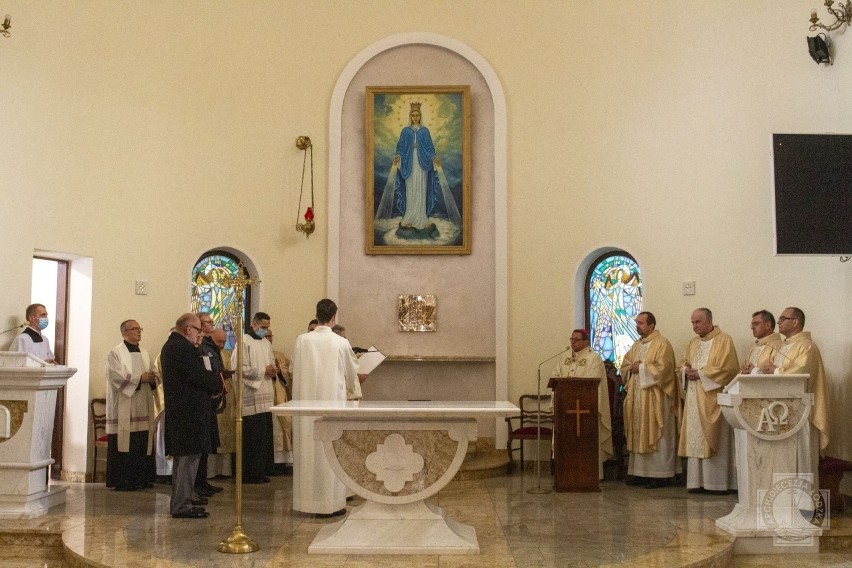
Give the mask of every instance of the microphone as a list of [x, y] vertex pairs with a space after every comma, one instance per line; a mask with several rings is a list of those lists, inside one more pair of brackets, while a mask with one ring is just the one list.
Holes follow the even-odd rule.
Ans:
[[566, 353], [572, 349], [569, 347], [552, 356], [549, 357], [541, 362], [538, 367], [539, 373], [540, 374], [541, 369], [544, 364]]
[[567, 348], [554, 355], [547, 358], [538, 365], [537, 396], [538, 411], [537, 414], [536, 428], [537, 434], [535, 447], [536, 449], [535, 463], [536, 467], [536, 475], [538, 482], [536, 488], [530, 488], [527, 493], [538, 494], [543, 494], [550, 493], [550, 489], [545, 489], [541, 487], [540, 453], [541, 439], [541, 418], [542, 412], [541, 405], [542, 401], [541, 388], [541, 369], [544, 364], [570, 351], [570, 348]]
[[26, 327], [26, 325], [25, 324], [22, 324], [15, 326], [6, 330], [2, 332], [0, 332], [0, 335], [2, 335], [10, 332], [14, 330]]
[[[773, 366], [777, 356], [780, 355], [786, 360], [790, 362], [795, 363], [795, 360], [787, 356], [786, 353], [781, 350], [781, 348], [780, 348], [772, 350], [774, 351], [772, 359], [773, 364]], [[776, 365], [776, 368], [780, 367], [780, 365]], [[782, 342], [782, 346], [783, 348], [783, 344]]]

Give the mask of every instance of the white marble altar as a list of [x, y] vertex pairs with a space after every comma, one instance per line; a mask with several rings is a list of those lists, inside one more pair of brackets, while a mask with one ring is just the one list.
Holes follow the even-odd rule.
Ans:
[[28, 353], [0, 352], [0, 518], [26, 518], [42, 515], [51, 507], [64, 503], [67, 484], [48, 484], [47, 469], [53, 462], [50, 455], [57, 392], [77, 370], [73, 368], [49, 364]]
[[[726, 419], [735, 430], [738, 489], [738, 503], [732, 512], [716, 521], [717, 527], [737, 537], [735, 548], [736, 554], [755, 554], [803, 552], [818, 552], [821, 527], [826, 512], [825, 503], [820, 497], [813, 473], [815, 466], [801, 448], [809, 448], [811, 429], [809, 418], [814, 396], [806, 391], [808, 375], [739, 375], [718, 396], [718, 402]], [[807, 519], [801, 511], [807, 511]]]
[[489, 401], [484, 402], [456, 401], [426, 402], [391, 401], [292, 401], [272, 408], [274, 414], [320, 416], [314, 423], [314, 438], [323, 442], [324, 452], [335, 473], [352, 490], [367, 501], [354, 509], [341, 521], [324, 527], [309, 547], [309, 553], [358, 554], [478, 554], [479, 548], [474, 528], [449, 519], [442, 509], [424, 501], [449, 484], [461, 465], [469, 443], [477, 439], [477, 418], [510, 416], [519, 411], [512, 403]]

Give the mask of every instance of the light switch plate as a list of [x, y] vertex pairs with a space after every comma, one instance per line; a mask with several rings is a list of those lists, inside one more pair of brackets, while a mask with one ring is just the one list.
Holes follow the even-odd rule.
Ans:
[[683, 281], [683, 295], [687, 296], [696, 295], [696, 285], [695, 281]]
[[135, 295], [147, 295], [149, 288], [148, 281], [141, 280], [137, 280], [135, 283]]

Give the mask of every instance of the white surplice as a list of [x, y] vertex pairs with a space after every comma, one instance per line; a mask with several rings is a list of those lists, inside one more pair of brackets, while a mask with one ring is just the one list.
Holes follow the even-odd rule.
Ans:
[[151, 389], [147, 383], [140, 386], [141, 374], [155, 370], [147, 351], [140, 348], [140, 352], [130, 352], [123, 341], [109, 353], [107, 360], [106, 417], [106, 434], [117, 434], [117, 445], [119, 453], [129, 451], [130, 432], [148, 431], [148, 454], [153, 446], [154, 422], [154, 400]]

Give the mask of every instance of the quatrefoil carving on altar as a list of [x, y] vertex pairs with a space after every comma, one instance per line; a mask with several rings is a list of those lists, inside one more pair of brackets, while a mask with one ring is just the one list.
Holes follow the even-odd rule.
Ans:
[[376, 475], [376, 479], [383, 482], [385, 487], [388, 491], [396, 493], [403, 489], [406, 482], [412, 481], [414, 475], [422, 470], [424, 466], [424, 460], [421, 455], [413, 451], [413, 446], [405, 443], [405, 439], [399, 434], [394, 433], [387, 436], [383, 444], [378, 444], [376, 451], [369, 454], [365, 460], [365, 464], [368, 470]]

